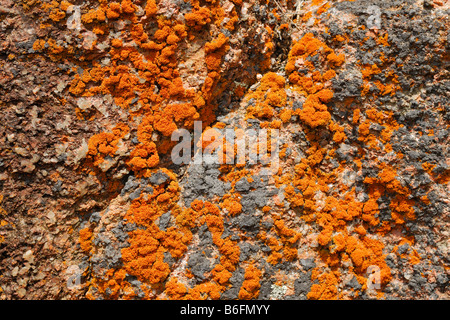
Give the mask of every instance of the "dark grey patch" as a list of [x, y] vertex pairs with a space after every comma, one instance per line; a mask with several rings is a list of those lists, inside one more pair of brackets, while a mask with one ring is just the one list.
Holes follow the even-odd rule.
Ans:
[[273, 226], [273, 221], [272, 219], [268, 219], [264, 221], [261, 224], [263, 228], [268, 230], [272, 228]]
[[169, 211], [159, 217], [159, 222], [158, 226], [160, 230], [165, 231], [169, 225], [171, 217], [171, 212]]
[[230, 289], [228, 289], [222, 293], [221, 298], [222, 299], [227, 300], [231, 300], [238, 299], [238, 295], [241, 287], [244, 280], [245, 270], [241, 268], [237, 268], [233, 273], [229, 281], [232, 285]]
[[175, 260], [170, 253], [170, 252], [165, 251], [167, 252], [164, 252], [163, 255], [164, 255], [163, 262], [168, 264], [171, 269], [172, 267], [175, 262]]
[[239, 244], [240, 250], [240, 260], [241, 262], [249, 260], [250, 257], [254, 254], [258, 252], [260, 248], [258, 246], [254, 245], [251, 244], [247, 242], [244, 242]]
[[272, 281], [268, 280], [270, 281], [266, 281], [262, 282], [260, 289], [260, 292], [258, 298], [260, 300], [265, 300], [269, 299], [270, 295], [272, 291]]
[[260, 188], [262, 189], [252, 191], [246, 194], [242, 194], [241, 204], [244, 212], [247, 213], [254, 213], [256, 209], [256, 208], [260, 208], [264, 207], [267, 203], [269, 199], [270, 196], [275, 194], [278, 192], [275, 190], [268, 190], [264, 189]]
[[207, 226], [206, 223], [199, 227], [198, 233], [200, 240], [200, 246], [208, 246], [213, 244], [212, 237], [212, 235]]
[[196, 199], [210, 199], [216, 196], [222, 197], [225, 194], [231, 189], [231, 185], [229, 182], [225, 183], [219, 179], [220, 172], [217, 165], [213, 164], [204, 163], [202, 164], [195, 164], [189, 167], [187, 171], [188, 176], [181, 184], [183, 188], [182, 194], [187, 207]]
[[406, 243], [398, 247], [397, 252], [400, 255], [407, 252], [409, 248], [409, 244]]
[[448, 282], [448, 278], [446, 274], [441, 274], [443, 273], [436, 275], [436, 280], [439, 285], [441, 286], [445, 286]]
[[360, 284], [355, 276], [353, 276], [351, 280], [347, 283], [347, 285], [356, 290], [360, 290], [362, 288], [361, 284]]
[[305, 273], [301, 273], [299, 277], [295, 280], [294, 285], [295, 294], [298, 298], [303, 300], [306, 299], [306, 296], [309, 292], [312, 285], [311, 278], [311, 271], [309, 271]]
[[242, 178], [238, 181], [236, 182], [235, 186], [235, 190], [239, 192], [248, 192], [250, 189], [250, 185], [247, 179], [248, 178], [244, 178], [246, 177]]
[[315, 261], [314, 263], [314, 258], [311, 258], [307, 259], [300, 259], [300, 263], [306, 272], [307, 271], [308, 271], [316, 266]]
[[250, 214], [241, 214], [238, 218], [237, 222], [240, 229], [244, 230], [247, 232], [253, 233], [257, 233], [259, 231], [260, 223], [260, 217]]
[[100, 212], [96, 212], [92, 213], [89, 219], [89, 222], [92, 223], [98, 223], [100, 221], [101, 217], [101, 216]]
[[130, 192], [129, 199], [132, 201], [139, 198], [141, 195], [142, 190], [143, 189], [139, 188], [137, 189], [131, 193]]
[[191, 254], [188, 261], [188, 267], [196, 278], [201, 281], [205, 279], [204, 273], [211, 271], [212, 268], [211, 268], [209, 260], [200, 253], [194, 252], [196, 253]]
[[154, 173], [153, 173], [149, 179], [150, 182], [155, 185], [160, 185], [165, 183], [169, 180], [169, 176], [165, 173], [160, 170]]
[[121, 191], [121, 196], [123, 196], [128, 192], [135, 190], [138, 186], [139, 188], [139, 183], [134, 176], [130, 175], [127, 181]]

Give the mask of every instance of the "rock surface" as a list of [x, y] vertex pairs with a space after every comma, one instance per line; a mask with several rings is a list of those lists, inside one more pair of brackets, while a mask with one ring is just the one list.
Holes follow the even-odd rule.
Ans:
[[[343, 1], [187, 0], [82, 0], [0, 0], [0, 299], [449, 299], [449, 256], [450, 171], [449, 140], [450, 121], [449, 27], [450, 5], [447, 1], [415, 0], [392, 1], [370, 0]], [[232, 163], [196, 162], [189, 152], [186, 163], [174, 163], [171, 153], [177, 143], [171, 135], [182, 128], [190, 136], [216, 134], [231, 140], [247, 136], [250, 149], [262, 155], [262, 144], [253, 138], [265, 129], [278, 130], [275, 171], [271, 162], [254, 162], [250, 155]], [[207, 139], [193, 146], [202, 154], [218, 147], [218, 155], [234, 158], [236, 150]]]

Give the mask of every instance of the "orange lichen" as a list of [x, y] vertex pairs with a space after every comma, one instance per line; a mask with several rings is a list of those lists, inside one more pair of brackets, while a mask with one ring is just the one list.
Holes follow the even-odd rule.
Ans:
[[[205, 60], [207, 67], [209, 71], [218, 71], [220, 68], [222, 58], [224, 54], [227, 49], [226, 45], [228, 41], [228, 39], [225, 35], [221, 33], [218, 38], [212, 41], [205, 44], [205, 53], [206, 55]], [[214, 77], [209, 77], [212, 78]]]
[[233, 216], [236, 215], [242, 211], [242, 206], [239, 201], [228, 199], [227, 199], [223, 202], [222, 207], [228, 210], [229, 214]]
[[[0, 206], [0, 215], [7, 215], [7, 213], [5, 209], [4, 209]], [[4, 197], [3, 195], [0, 195], [0, 205], [1, 205], [3, 201]]]
[[[86, 59], [81, 72], [75, 67], [69, 91], [74, 96], [110, 95], [129, 117], [128, 125], [120, 124], [110, 132], [103, 132], [90, 138], [87, 162], [95, 167], [117, 156], [119, 148], [129, 144], [128, 137], [137, 133], [138, 143], [133, 144], [124, 162], [136, 177], [151, 177], [164, 154], [171, 151], [170, 135], [178, 128], [192, 129], [194, 120], [203, 120], [202, 151], [209, 152], [221, 147], [224, 153], [229, 147], [218, 138], [210, 139], [211, 132], [205, 130], [228, 128], [224, 123], [211, 124], [215, 121], [215, 99], [228, 89], [235, 97], [254, 102], [247, 107], [246, 119], [261, 118], [261, 128], [290, 130], [291, 121], [299, 119], [305, 134], [307, 146], [301, 158], [287, 156], [288, 143], [283, 144], [280, 157], [284, 161], [296, 160], [293, 173], [280, 169], [274, 179], [284, 193], [285, 199], [279, 194], [272, 199], [276, 203], [263, 206], [264, 218], [274, 220], [270, 230], [259, 232], [256, 237], [270, 248], [270, 253], [262, 253], [271, 265], [297, 259], [297, 242], [302, 238], [282, 211], [287, 202], [294, 211], [301, 210], [300, 218], [317, 228], [317, 251], [325, 267], [313, 269], [313, 280], [318, 280], [307, 297], [311, 299], [340, 299], [338, 287], [341, 277], [338, 268], [355, 275], [365, 291], [366, 270], [373, 264], [382, 270], [383, 286], [391, 279], [389, 269], [384, 262], [383, 244], [371, 235], [383, 235], [395, 224], [404, 225], [406, 220], [414, 220], [414, 203], [407, 188], [400, 183], [395, 164], [377, 162], [372, 166], [378, 170], [378, 177], [368, 177], [363, 181], [369, 198], [361, 203], [354, 187], [338, 183], [350, 165], [356, 171], [362, 169], [365, 152], [391, 152], [393, 148], [389, 141], [399, 127], [390, 113], [370, 108], [365, 111], [355, 107], [358, 99], [347, 99], [344, 104], [353, 115], [351, 121], [341, 126], [330, 114], [327, 104], [332, 102], [334, 94], [331, 81], [345, 61], [344, 50], [332, 49], [310, 32], [294, 43], [289, 53], [284, 75], [271, 72], [264, 74], [255, 90], [246, 93], [246, 84], [232, 84], [221, 76], [226, 65], [223, 58], [233, 42], [217, 30], [233, 31], [238, 25], [241, 0], [232, 0], [237, 6], [226, 12], [217, 1], [190, 1], [192, 11], [184, 15], [185, 24], [158, 13], [158, 0], [146, 1], [144, 18], [136, 13], [138, 2], [129, 0], [114, 2], [101, 0], [98, 8], [90, 10], [82, 16], [83, 25], [101, 38], [108, 35], [111, 22], [115, 19], [121, 28], [121, 35], [115, 35], [105, 53], [111, 63], [104, 67], [88, 54], [79, 58]], [[226, 219], [242, 213], [241, 195], [234, 190], [237, 180], [244, 179], [251, 183], [253, 170], [243, 166], [220, 166], [221, 179], [231, 183], [232, 191], [222, 197], [215, 198], [214, 203], [194, 200], [189, 208], [178, 207], [179, 189], [175, 176], [165, 169], [171, 181], [155, 187], [152, 194], [144, 193], [132, 202], [125, 216], [127, 223], [135, 223], [140, 227], [129, 233], [129, 247], [122, 249], [123, 267], [106, 272], [105, 281], [94, 277], [90, 285], [104, 293], [107, 288], [111, 289], [111, 297], [132, 296], [132, 287], [124, 280], [127, 273], [146, 283], [141, 288], [148, 299], [156, 291], [164, 290], [163, 298], [178, 299], [217, 299], [229, 285], [229, 280], [239, 264], [244, 267], [249, 261], [240, 262], [240, 248], [234, 238], [224, 236]], [[212, 236], [216, 262], [210, 273], [204, 275], [208, 280], [191, 288], [182, 281], [195, 275], [188, 269], [178, 278], [171, 274], [171, 266], [163, 260], [166, 253], [179, 260], [186, 254], [193, 237], [192, 230], [205, 224]], [[362, 96], [368, 95], [374, 88], [378, 95], [393, 95], [398, 88], [398, 77], [385, 66], [390, 59], [381, 54], [382, 65], [360, 65], [363, 78]], [[206, 69], [201, 88], [187, 89], [192, 84], [184, 82], [182, 59], [187, 39], [199, 45], [204, 44], [197, 52], [205, 54], [204, 65]], [[263, 60], [257, 67], [263, 71], [269, 67], [276, 46], [275, 33], [290, 28], [279, 11], [273, 8], [272, 13], [281, 24], [278, 29], [273, 25], [262, 28]], [[336, 156], [340, 143], [353, 143], [345, 133], [353, 125], [358, 128], [358, 153], [349, 165], [344, 159], [335, 170], [328, 165]], [[253, 299], [258, 297], [262, 272], [251, 262], [245, 270], [245, 279], [239, 294], [239, 299]], [[32, 45], [35, 51], [66, 59], [69, 50], [52, 39], [39, 39]], [[378, 199], [385, 193], [393, 194], [389, 208], [392, 213], [392, 221], [380, 221]], [[70, 3], [45, 5], [54, 24], [64, 19]], [[92, 249], [92, 228], [85, 228], [80, 233], [80, 245], [85, 252]], [[161, 215], [170, 211], [172, 215], [171, 226], [163, 231], [156, 224]], [[440, 181], [448, 181], [449, 171], [439, 177], [433, 174], [434, 164], [424, 163], [422, 169]], [[313, 0], [315, 15], [325, 12], [331, 5], [320, 0]], [[337, 35], [332, 45], [344, 46], [349, 36]], [[389, 45], [386, 33], [374, 38], [379, 45]], [[239, 229], [238, 238], [252, 241], [254, 236]], [[302, 107], [293, 110], [292, 97], [300, 96]], [[374, 75], [383, 74], [389, 82], [373, 81]], [[305, 22], [312, 18], [313, 12], [308, 12], [300, 18]], [[371, 129], [374, 123], [384, 127], [379, 133]], [[417, 263], [420, 257], [411, 255], [411, 263]], [[424, 194], [420, 200], [427, 204], [430, 200]], [[263, 145], [256, 144], [252, 146], [258, 152]], [[82, 117], [86, 113], [79, 109], [76, 113]]]
[[264, 75], [261, 80], [259, 86], [254, 93], [248, 95], [248, 99], [254, 99], [258, 101], [255, 106], [248, 107], [247, 112], [248, 116], [250, 117], [271, 118], [274, 114], [273, 108], [278, 107], [284, 107], [286, 103], [287, 96], [284, 88], [285, 84], [285, 80], [283, 77], [272, 72], [269, 72]]
[[[289, 77], [289, 81], [294, 85], [298, 86], [298, 90], [305, 94], [307, 97], [302, 109], [296, 111], [302, 121], [312, 128], [328, 124], [331, 118], [326, 105], [333, 97], [333, 92], [329, 89], [325, 88], [325, 83], [334, 77], [335, 73], [333, 69], [326, 70], [323, 75], [306, 59], [310, 56], [313, 56], [319, 53], [323, 55], [330, 53], [326, 56], [331, 68], [338, 67], [343, 63], [345, 59], [343, 55], [336, 56], [333, 50], [321, 41], [315, 38], [312, 33], [308, 33], [299, 40], [295, 42], [290, 51], [285, 69]], [[311, 76], [299, 74], [298, 70], [302, 64], [311, 74]]]
[[105, 132], [92, 136], [89, 141], [88, 145], [88, 149], [87, 158], [91, 160], [94, 166], [97, 166], [101, 164], [106, 156], [111, 156], [112, 158], [118, 149], [118, 145], [120, 140], [128, 133], [129, 129], [127, 125], [123, 124], [118, 124], [113, 128], [112, 132]]
[[298, 110], [297, 113], [302, 121], [303, 121], [308, 125], [313, 128], [324, 125], [328, 124], [331, 119], [331, 116], [327, 109], [327, 106], [321, 103], [319, 96], [315, 95], [309, 95], [302, 108], [299, 112]]
[[227, 270], [223, 265], [219, 264], [215, 266], [215, 267], [211, 272], [213, 276], [214, 281], [223, 286], [224, 285], [228, 282], [232, 275], [232, 273]]
[[336, 66], [340, 66], [344, 63], [345, 59], [345, 56], [341, 54], [339, 55], [337, 55], [333, 52], [327, 56], [328, 61], [333, 65]]
[[169, 274], [170, 270], [168, 264], [163, 262], [164, 257], [162, 252], [158, 245], [158, 241], [150, 236], [147, 232], [140, 230], [135, 230], [132, 234], [133, 240], [130, 247], [122, 249], [122, 259], [125, 265], [125, 269], [129, 274], [134, 275], [139, 279], [154, 284], [163, 281]]
[[204, 7], [201, 7], [193, 12], [185, 14], [185, 16], [186, 24], [196, 30], [200, 30], [202, 26], [203, 26], [211, 22], [211, 13], [209, 9]]
[[121, 48], [123, 46], [123, 42], [122, 39], [114, 39], [111, 41], [111, 45], [116, 48]]
[[157, 12], [158, 8], [155, 0], [148, 0], [146, 5], [145, 10], [147, 17], [151, 17], [155, 15]]
[[109, 3], [106, 15], [108, 19], [116, 19], [120, 17], [121, 11], [121, 7], [120, 3], [114, 2], [110, 3]]
[[48, 17], [52, 20], [56, 22], [57, 22], [65, 18], [66, 17], [66, 13], [64, 11], [57, 9], [53, 9]]
[[239, 299], [244, 300], [254, 299], [258, 297], [259, 293], [261, 273], [262, 272], [251, 263], [245, 270], [244, 281], [241, 288], [239, 292]]
[[39, 39], [40, 40], [36, 40], [33, 45], [33, 50], [38, 52], [44, 50], [46, 42], [45, 40]]
[[[164, 252], [168, 251], [175, 258], [179, 258], [187, 249], [186, 244], [191, 241], [191, 235], [189, 230], [184, 229], [178, 225], [169, 228], [165, 231], [161, 231], [156, 225], [155, 222], [161, 215], [174, 206], [177, 200], [179, 189], [176, 183], [173, 181], [164, 189], [158, 189], [151, 195], [147, 195], [147, 199], [139, 198], [133, 201], [129, 210], [126, 215], [128, 223], [136, 223], [144, 227], [144, 229], [139, 229], [129, 232], [129, 240], [130, 246], [122, 249], [122, 258], [126, 272], [135, 276], [142, 281], [154, 284], [159, 283], [168, 277], [170, 270], [168, 264], [164, 262]], [[168, 285], [171, 293], [181, 295], [180, 290], [175, 288], [177, 284], [173, 283]], [[177, 212], [176, 206], [173, 211]], [[170, 176], [174, 176], [167, 172]]]
[[143, 143], [137, 146], [132, 152], [130, 156], [130, 160], [127, 163], [133, 171], [139, 172], [143, 171], [145, 175], [148, 174], [148, 170], [157, 166], [159, 162], [159, 157], [156, 146], [152, 141], [148, 143]]
[[94, 22], [95, 21], [105, 21], [106, 18], [105, 13], [101, 8], [96, 8], [98, 9], [92, 9], [85, 14], [82, 15], [81, 20], [84, 24], [89, 24]]
[[313, 284], [310, 291], [307, 295], [308, 299], [315, 300], [334, 300], [338, 299], [338, 292], [339, 272], [335, 272], [325, 273], [318, 276], [319, 284]]
[[93, 249], [92, 248], [93, 230], [89, 228], [85, 228], [81, 230], [80, 231], [79, 238], [79, 242], [81, 249], [85, 252], [89, 252]]
[[185, 286], [181, 283], [180, 283], [176, 277], [171, 277], [169, 281], [166, 283], [165, 288], [165, 292], [171, 299], [176, 300], [180, 300], [187, 294], [187, 290]]

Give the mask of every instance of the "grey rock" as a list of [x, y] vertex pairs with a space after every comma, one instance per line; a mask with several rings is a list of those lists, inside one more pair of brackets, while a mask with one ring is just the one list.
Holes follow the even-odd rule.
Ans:
[[308, 258], [310, 259], [300, 259], [300, 263], [303, 267], [305, 271], [308, 271], [316, 266], [316, 265], [313, 258]]

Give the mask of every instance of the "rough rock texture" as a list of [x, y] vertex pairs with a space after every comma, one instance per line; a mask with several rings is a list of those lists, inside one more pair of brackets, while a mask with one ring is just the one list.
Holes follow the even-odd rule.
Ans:
[[[449, 2], [441, 0], [270, 1], [260, 0], [86, 0], [0, 0], [0, 299], [449, 299], [450, 156]], [[268, 163], [255, 163], [248, 157], [236, 164], [198, 163], [173, 164], [171, 152], [176, 143], [170, 136], [180, 128], [194, 134], [194, 121], [202, 121], [203, 138], [213, 130], [226, 138], [253, 137], [244, 130], [279, 129], [279, 168], [265, 176]], [[221, 145], [204, 143], [195, 146], [205, 152]], [[218, 155], [229, 156], [223, 147]]]

